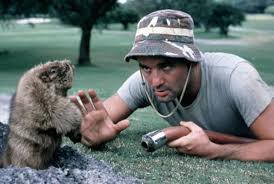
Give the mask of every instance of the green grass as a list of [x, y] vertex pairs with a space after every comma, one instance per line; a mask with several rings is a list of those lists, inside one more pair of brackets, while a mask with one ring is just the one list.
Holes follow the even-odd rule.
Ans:
[[[130, 118], [131, 126], [112, 141], [99, 150], [90, 150], [79, 144], [73, 146], [80, 151], [90, 154], [110, 164], [117, 172], [142, 179], [147, 183], [212, 183], [216, 184], [223, 183], [274, 183], [274, 164], [264, 163], [232, 161], [210, 160], [179, 154], [175, 151], [165, 147], [153, 153], [148, 153], [142, 150], [140, 143], [141, 136], [150, 131], [168, 126], [168, 124], [154, 114], [150, 108], [137, 110]], [[8, 50], [7, 54], [0, 55], [0, 93], [11, 93], [15, 91], [17, 82], [22, 73], [34, 65], [49, 60], [68, 58], [75, 63], [77, 59], [80, 34], [80, 29], [61, 25], [56, 21], [49, 24], [38, 25], [33, 29], [24, 25], [17, 25], [12, 29], [6, 30], [0, 29], [0, 51]], [[92, 32], [91, 50], [93, 67], [77, 67], [74, 82], [74, 86], [69, 94], [74, 94], [80, 89], [94, 88], [103, 99], [113, 94], [127, 77], [138, 68], [136, 62], [124, 63], [123, 58], [132, 45], [134, 31], [120, 31], [118, 26], [114, 25], [110, 30], [104, 30], [102, 34], [97, 30]], [[265, 81], [270, 85], [274, 85], [274, 63], [273, 56], [274, 44], [273, 31], [274, 19], [260, 19], [250, 15], [241, 29], [233, 29], [228, 38], [219, 37], [215, 32], [205, 34], [200, 30], [196, 30], [196, 38], [212, 41], [220, 41], [219, 44], [208, 42], [197, 42], [202, 50], [228, 52], [240, 55], [254, 64]], [[72, 145], [69, 141], [65, 143]]]
[[273, 23], [274, 16], [268, 15], [247, 15], [246, 17], [247, 21], [244, 22], [243, 25], [245, 28], [252, 29], [267, 31], [269, 31], [274, 32], [274, 21]]

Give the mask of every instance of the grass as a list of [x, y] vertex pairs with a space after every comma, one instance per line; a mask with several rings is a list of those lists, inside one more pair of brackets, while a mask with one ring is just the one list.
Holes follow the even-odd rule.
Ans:
[[245, 28], [252, 29], [267, 31], [274, 31], [274, 24], [273, 20], [274, 16], [268, 15], [247, 15], [246, 17], [247, 21], [244, 22], [243, 25]]
[[[165, 147], [153, 153], [148, 153], [143, 150], [140, 145], [141, 136], [150, 131], [168, 126], [165, 122], [154, 114], [150, 108], [137, 110], [130, 118], [131, 126], [123, 132], [114, 140], [108, 143], [99, 150], [90, 150], [79, 144], [73, 145], [68, 141], [65, 143], [71, 145], [80, 151], [91, 155], [110, 164], [117, 172], [142, 179], [147, 183], [234, 183], [274, 183], [274, 164], [264, 163], [232, 161], [210, 160], [179, 154], [175, 151]], [[49, 60], [68, 58], [75, 63], [77, 58], [80, 34], [79, 29], [61, 25], [55, 21], [48, 24], [38, 25], [33, 29], [25, 25], [18, 25], [11, 29], [0, 29], [0, 51], [7, 50], [8, 52], [0, 55], [0, 93], [11, 93], [15, 91], [17, 82], [24, 71], [39, 63]], [[136, 70], [137, 66], [135, 62], [125, 63], [122, 59], [132, 45], [134, 31], [120, 31], [116, 24], [112, 30], [104, 30], [102, 34], [97, 30], [92, 32], [91, 50], [93, 67], [77, 67], [75, 77], [74, 86], [70, 93], [74, 94], [80, 89], [94, 88], [103, 100], [113, 94], [127, 77]], [[219, 51], [237, 54], [247, 59], [254, 64], [265, 81], [270, 85], [274, 85], [274, 62], [273, 57], [274, 43], [273, 32], [274, 18], [265, 19], [258, 16], [248, 16], [247, 22], [243, 24], [243, 28], [233, 28], [229, 38], [221, 38], [214, 32], [206, 34], [199, 30], [195, 34], [200, 48], [205, 51]], [[201, 41], [207, 39], [206, 43]]]

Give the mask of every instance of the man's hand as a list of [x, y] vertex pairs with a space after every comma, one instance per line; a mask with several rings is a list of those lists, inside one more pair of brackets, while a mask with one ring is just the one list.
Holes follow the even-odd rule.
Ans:
[[214, 150], [217, 145], [209, 140], [208, 136], [206, 134], [203, 130], [203, 129], [198, 126], [192, 122], [180, 122], [181, 126], [183, 126], [187, 127], [190, 131], [188, 135], [181, 137], [175, 140], [168, 143], [169, 147], [177, 149], [178, 151], [183, 153], [195, 155], [209, 158], [213, 158], [215, 156], [214, 154]]
[[80, 104], [76, 96], [72, 96], [71, 99], [72, 102], [75, 103], [82, 113], [84, 117], [81, 123], [80, 131], [82, 135], [82, 143], [88, 146], [97, 146], [103, 143], [111, 140], [115, 138], [122, 130], [126, 129], [129, 125], [128, 120], [122, 120], [115, 125], [109, 116], [101, 100], [97, 96], [94, 90], [88, 90], [88, 95], [90, 96], [91, 102], [89, 99], [81, 89], [78, 93], [78, 95], [83, 105]]

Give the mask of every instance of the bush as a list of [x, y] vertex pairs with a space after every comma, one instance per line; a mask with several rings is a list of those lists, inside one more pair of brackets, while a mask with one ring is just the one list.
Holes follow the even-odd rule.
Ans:
[[222, 35], [228, 36], [226, 35], [228, 35], [229, 27], [229, 26], [234, 25], [234, 26], [239, 25], [245, 20], [245, 16], [243, 12], [239, 9], [230, 4], [224, 3], [214, 3], [212, 6], [212, 10], [211, 14], [208, 18], [207, 22], [206, 22], [205, 26], [207, 29], [216, 27], [219, 28], [221, 36]]
[[264, 12], [267, 14], [269, 14], [274, 15], [274, 5], [270, 6], [268, 6], [265, 10]]

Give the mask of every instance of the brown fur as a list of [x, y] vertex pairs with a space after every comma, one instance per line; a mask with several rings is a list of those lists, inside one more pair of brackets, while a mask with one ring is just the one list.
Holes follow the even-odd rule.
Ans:
[[21, 78], [17, 87], [16, 94], [11, 104], [11, 109], [9, 122], [10, 130], [7, 145], [3, 157], [3, 166], [13, 165], [20, 167], [29, 167], [37, 169], [42, 169], [47, 168], [50, 161], [56, 149], [60, 146], [63, 135], [80, 128], [81, 114], [75, 105], [66, 98], [68, 89], [72, 87], [73, 70], [73, 66], [66, 60], [63, 61], [55, 61], [40, 65], [26, 72]]

